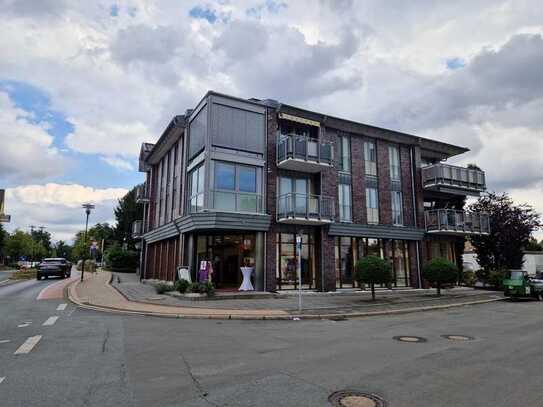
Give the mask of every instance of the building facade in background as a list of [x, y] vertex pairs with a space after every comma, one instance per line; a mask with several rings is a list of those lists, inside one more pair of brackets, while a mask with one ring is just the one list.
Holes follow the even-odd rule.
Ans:
[[[257, 290], [272, 291], [298, 288], [296, 264], [301, 263], [302, 288], [326, 291], [355, 286], [353, 264], [363, 256], [376, 255], [392, 261], [395, 287], [420, 287], [423, 262], [435, 257], [443, 257], [461, 263], [465, 235], [489, 232], [488, 215], [475, 213], [468, 214], [463, 211], [466, 196], [479, 194], [485, 190], [485, 173], [476, 168], [464, 168], [444, 164], [444, 160], [469, 151], [464, 148], [318, 113], [270, 100], [244, 99], [208, 92], [195, 108], [173, 118], [156, 144], [144, 143], [141, 148], [139, 170], [146, 173], [146, 182], [139, 190], [138, 199], [145, 204], [144, 218], [134, 224], [134, 234], [143, 241], [140, 272], [145, 279], [175, 280], [177, 266], [188, 266], [195, 281], [199, 262], [209, 261], [213, 267], [213, 281], [218, 288], [236, 288], [241, 284], [240, 266], [249, 265], [255, 268], [254, 282]], [[300, 260], [296, 251], [296, 235], [302, 235]]]

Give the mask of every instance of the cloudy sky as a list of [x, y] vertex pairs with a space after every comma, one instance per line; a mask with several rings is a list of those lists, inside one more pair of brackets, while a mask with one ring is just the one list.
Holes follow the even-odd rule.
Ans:
[[84, 225], [80, 204], [91, 200], [98, 206], [90, 222], [113, 221], [112, 209], [119, 197], [144, 178], [136, 170], [140, 142], [156, 140], [172, 116], [193, 107], [208, 89], [244, 97], [270, 98], [343, 117], [467, 146], [473, 151], [461, 158], [460, 163], [474, 162], [486, 170], [490, 190], [508, 191], [519, 202], [529, 202], [543, 212], [543, 8], [538, 0], [381, 1], [317, 0], [312, 1], [250, 0], [181, 1], [157, 0], [96, 1], [42, 0], [0, 0], [0, 188], [7, 188], [7, 211], [13, 218], [7, 229], [26, 228], [31, 224], [47, 226], [55, 240], [68, 239]]

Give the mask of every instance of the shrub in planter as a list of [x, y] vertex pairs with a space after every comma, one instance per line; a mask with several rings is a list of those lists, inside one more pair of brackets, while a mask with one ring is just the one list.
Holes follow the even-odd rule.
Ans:
[[191, 284], [190, 282], [184, 279], [181, 279], [175, 283], [175, 290], [181, 293], [186, 293], [188, 289]]
[[375, 284], [387, 284], [391, 282], [392, 278], [392, 271], [390, 263], [376, 256], [368, 256], [358, 261], [355, 265], [355, 278], [361, 287], [365, 282], [371, 286], [372, 300], [375, 300]]
[[475, 286], [475, 284], [477, 280], [476, 273], [473, 271], [464, 271], [462, 275], [462, 278], [463, 282], [466, 286], [471, 287]]
[[203, 283], [201, 283], [201, 292], [206, 294], [209, 298], [210, 297], [215, 295], [215, 289], [212, 282], [211, 281], [207, 281]]
[[187, 292], [194, 293], [201, 293], [201, 290], [200, 283], [196, 282], [194, 282], [190, 284], [187, 289]]
[[173, 285], [167, 283], [161, 282], [155, 284], [155, 289], [158, 294], [163, 294], [166, 292], [173, 291], [174, 289]]
[[456, 282], [458, 274], [458, 269], [457, 265], [443, 258], [435, 258], [428, 262], [423, 269], [423, 278], [433, 284], [437, 289], [437, 295], [441, 296], [441, 286], [448, 284], [452, 284]]
[[506, 279], [506, 272], [502, 270], [493, 270], [489, 272], [488, 279], [488, 283], [494, 288], [498, 290], [504, 289], [503, 288], [503, 281], [505, 277]]

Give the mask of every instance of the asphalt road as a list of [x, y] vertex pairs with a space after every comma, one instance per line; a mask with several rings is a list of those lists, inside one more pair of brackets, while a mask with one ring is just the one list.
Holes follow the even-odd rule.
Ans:
[[13, 272], [14, 271], [8, 271], [10, 272], [4, 271], [0, 271], [0, 286], [4, 281], [8, 280]]
[[[63, 298], [35, 300], [42, 288], [55, 281], [25, 282], [0, 288], [0, 406], [116, 406], [328, 406], [327, 398], [334, 390], [349, 389], [378, 393], [388, 401], [390, 407], [490, 406], [494, 407], [543, 406], [543, 385], [540, 378], [543, 365], [543, 304], [538, 302], [496, 303], [445, 311], [341, 321], [235, 321], [189, 320], [117, 315], [87, 311], [68, 304], [65, 310], [57, 310], [58, 305], [67, 303]], [[41, 340], [27, 353], [13, 355], [27, 339], [41, 335]], [[413, 335], [427, 338], [426, 343], [401, 343], [392, 338], [399, 335]], [[466, 342], [450, 341], [440, 336], [445, 334], [466, 335], [476, 338]], [[42, 326], [52, 316], [60, 317], [52, 325]]]

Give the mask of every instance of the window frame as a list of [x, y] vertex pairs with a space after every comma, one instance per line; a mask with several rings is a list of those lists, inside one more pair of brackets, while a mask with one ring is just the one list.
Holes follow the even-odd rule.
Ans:
[[401, 167], [400, 150], [398, 146], [388, 145], [389, 161], [389, 173], [391, 181], [401, 181]]
[[[366, 204], [367, 224], [379, 224], [380, 219], [379, 212], [379, 193], [378, 188], [372, 187], [366, 187]], [[374, 196], [374, 200], [370, 199]]]
[[[391, 202], [392, 224], [395, 226], [404, 226], [404, 221], [403, 216], [404, 218], [403, 207], [403, 195], [401, 191], [391, 191]], [[399, 218], [399, 222], [395, 221]]]
[[[364, 150], [364, 172], [366, 176], [376, 177], [378, 176], [377, 169], [377, 146], [374, 140], [365, 140], [363, 148]], [[374, 158], [371, 157], [373, 151]], [[369, 148], [371, 145], [371, 149]]]

